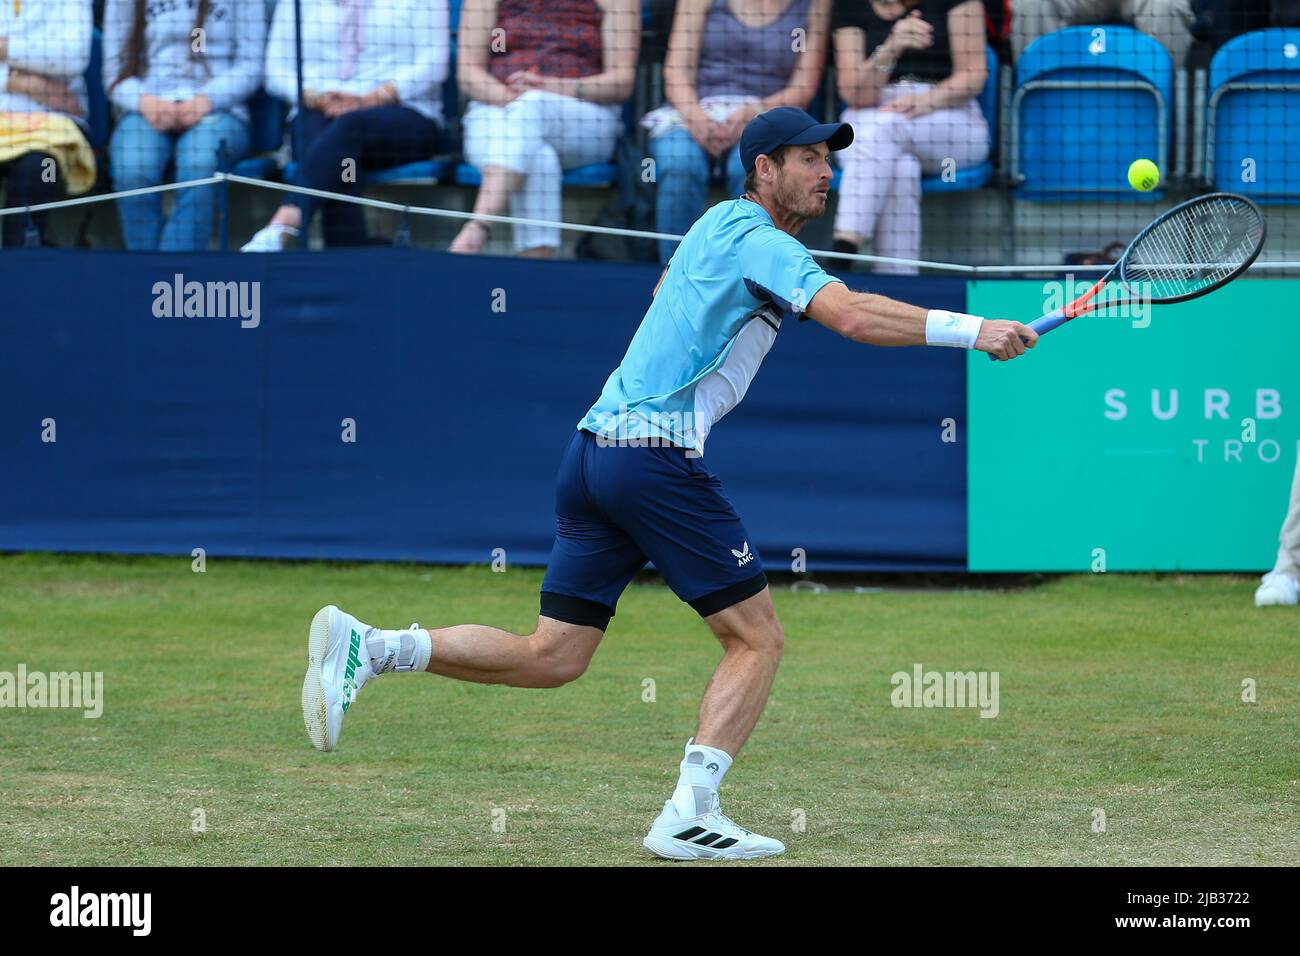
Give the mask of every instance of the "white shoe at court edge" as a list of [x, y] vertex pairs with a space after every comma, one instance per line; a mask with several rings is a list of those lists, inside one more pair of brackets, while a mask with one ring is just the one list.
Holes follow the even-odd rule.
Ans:
[[361, 689], [373, 675], [365, 643], [368, 626], [330, 604], [317, 612], [309, 629], [308, 654], [309, 659], [302, 690], [303, 715], [308, 735], [315, 748], [324, 751], [333, 751], [337, 745], [343, 719]]
[[642, 845], [657, 856], [674, 860], [722, 859], [752, 859], [777, 855], [785, 852], [785, 846], [780, 841], [755, 834], [739, 826], [721, 812], [718, 796], [714, 793], [710, 811], [693, 818], [680, 817], [672, 801], [667, 801], [663, 811], [653, 824]]

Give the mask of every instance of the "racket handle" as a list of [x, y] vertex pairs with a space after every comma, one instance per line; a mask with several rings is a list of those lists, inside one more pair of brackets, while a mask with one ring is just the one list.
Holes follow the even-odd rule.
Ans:
[[1041, 335], [1058, 327], [1068, 321], [1063, 309], [1059, 309], [1044, 315], [1030, 323], [1029, 327], [1033, 329]]
[[[1059, 309], [1044, 315], [1028, 324], [1034, 331], [1041, 335], [1058, 327], [1068, 321], [1063, 309]], [[997, 356], [989, 352], [989, 360], [994, 361], [999, 361]], [[1027, 341], [1022, 336], [1022, 341]]]

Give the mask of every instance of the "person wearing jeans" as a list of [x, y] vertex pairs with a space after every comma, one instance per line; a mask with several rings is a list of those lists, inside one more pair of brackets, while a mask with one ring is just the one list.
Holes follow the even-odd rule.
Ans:
[[[685, 126], [676, 126], [650, 139], [649, 146], [656, 173], [656, 229], [661, 232], [684, 236], [704, 209], [715, 165], [721, 162], [727, 196], [733, 198], [743, 193], [746, 174], [740, 159], [738, 150], [734, 145], [723, 151], [723, 158], [710, 152]], [[678, 244], [678, 240], [658, 239], [660, 263], [668, 263]], [[709, 118], [710, 125], [720, 127], [727, 125], [725, 120], [717, 121]]]
[[[224, 162], [233, 163], [246, 155], [252, 143], [246, 102], [259, 86], [266, 28], [264, 6], [242, 0], [197, 0], [197, 4], [151, 4], [143, 0], [107, 0], [104, 28], [104, 80], [119, 117], [109, 148], [114, 188], [122, 191], [162, 184], [168, 165], [174, 165], [176, 181], [207, 178]], [[171, 216], [164, 216], [162, 194], [155, 193], [118, 199], [124, 242], [129, 250], [193, 251], [208, 248], [215, 218], [215, 185], [176, 190]]]
[[[247, 154], [251, 142], [248, 124], [228, 112], [210, 113], [184, 130], [159, 130], [140, 112], [132, 112], [119, 121], [109, 145], [115, 189], [124, 190], [160, 184], [169, 163], [174, 162], [176, 182], [209, 177], [220, 163], [218, 155], [223, 141], [233, 160]], [[169, 218], [164, 216], [160, 192], [117, 200], [125, 245], [131, 250], [189, 251], [206, 249], [213, 231], [215, 186], [203, 186], [174, 191], [174, 205]]]
[[[641, 124], [650, 130], [650, 151], [656, 165], [656, 224], [659, 231], [683, 236], [704, 210], [714, 164], [723, 165], [729, 197], [743, 193], [745, 174], [736, 144], [746, 123], [760, 112], [782, 106], [806, 107], [816, 95], [824, 66], [831, 0], [679, 0], [664, 66], [665, 94], [669, 104], [647, 113]], [[667, 263], [677, 246], [677, 240], [659, 240], [660, 261]], [[803, 43], [793, 41], [802, 30]]]

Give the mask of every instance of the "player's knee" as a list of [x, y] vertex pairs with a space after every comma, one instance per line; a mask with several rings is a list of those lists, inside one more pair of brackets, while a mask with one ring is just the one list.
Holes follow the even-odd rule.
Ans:
[[784, 647], [784, 633], [778, 620], [773, 615], [759, 623], [733, 629], [719, 631], [717, 636], [726, 650], [737, 647], [755, 652], [779, 661], [783, 655]]
[[587, 667], [587, 662], [567, 659], [546, 662], [533, 671], [534, 681], [529, 685], [536, 688], [557, 688], [577, 680], [585, 671]]
[[530, 640], [533, 646], [533, 658], [530, 670], [530, 685], [539, 688], [553, 688], [562, 686], [577, 679], [586, 671], [590, 658], [586, 653], [570, 644], [547, 640], [534, 635]]
[[784, 634], [779, 624], [774, 621], [769, 625], [764, 627], [746, 636], [746, 645], [751, 649], [779, 663], [783, 655], [784, 647]]
[[784, 650], [784, 634], [779, 622], [773, 619], [770, 625], [770, 632], [767, 641], [768, 652], [779, 661], [782, 658]]

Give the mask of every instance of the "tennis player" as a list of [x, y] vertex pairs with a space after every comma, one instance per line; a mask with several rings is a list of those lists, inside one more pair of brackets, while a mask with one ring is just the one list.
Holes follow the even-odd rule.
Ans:
[[783, 853], [783, 843], [740, 827], [721, 812], [718, 789], [765, 706], [783, 650], [783, 636], [753, 539], [701, 456], [711, 427], [742, 399], [784, 320], [810, 318], [852, 341], [883, 346], [929, 345], [977, 349], [1010, 360], [1034, 345], [1038, 335], [1024, 324], [911, 306], [878, 295], [852, 292], [821, 268], [795, 236], [807, 221], [824, 213], [831, 180], [830, 152], [848, 147], [854, 134], [848, 124], [820, 124], [800, 109], [783, 107], [756, 116], [741, 135], [740, 152], [747, 175], [744, 196], [712, 206], [689, 230], [655, 288], [653, 299], [622, 361], [569, 439], [558, 473], [556, 539], [542, 587], [537, 628], [526, 636], [479, 624], [393, 630], [372, 627], [331, 605], [318, 612], [310, 627], [309, 662], [303, 688], [304, 717], [310, 740], [320, 750], [334, 750], [344, 717], [361, 689], [377, 675], [422, 671], [466, 681], [536, 688], [562, 686], [583, 674], [614, 614], [619, 596], [649, 558], [674, 592], [703, 618], [722, 644], [724, 655], [703, 695], [695, 736], [686, 744], [677, 786], [642, 843], [651, 852], [670, 859], [755, 858]]

